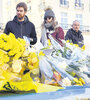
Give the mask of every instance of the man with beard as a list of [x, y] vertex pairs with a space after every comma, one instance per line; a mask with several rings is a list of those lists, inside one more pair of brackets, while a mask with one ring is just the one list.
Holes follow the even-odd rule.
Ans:
[[81, 47], [85, 44], [84, 43], [83, 41], [84, 41], [83, 35], [81, 34], [82, 32], [78, 29], [80, 28], [80, 24], [78, 20], [77, 20], [73, 21], [73, 23], [72, 28], [67, 31], [65, 38], [65, 40], [70, 40], [72, 43], [80, 45], [78, 46]]
[[42, 46], [47, 47], [48, 43], [49, 36], [48, 38], [49, 34], [51, 34], [54, 38], [54, 39], [60, 43], [60, 45], [63, 45], [61, 39], [64, 39], [64, 33], [63, 29], [59, 26], [58, 27], [58, 23], [55, 19], [55, 15], [51, 8], [47, 8], [45, 11], [44, 17], [44, 21], [42, 25], [42, 32], [40, 42], [44, 45]]
[[17, 14], [12, 21], [9, 21], [6, 25], [4, 32], [4, 33], [9, 34], [10, 32], [14, 34], [16, 38], [21, 37], [19, 38], [23, 38], [23, 36], [25, 36], [29, 38], [30, 40], [30, 44], [33, 45], [37, 42], [37, 38], [34, 24], [33, 23], [29, 21], [28, 17], [26, 15], [27, 9], [27, 5], [23, 2], [19, 2], [21, 3], [17, 4], [16, 8]]

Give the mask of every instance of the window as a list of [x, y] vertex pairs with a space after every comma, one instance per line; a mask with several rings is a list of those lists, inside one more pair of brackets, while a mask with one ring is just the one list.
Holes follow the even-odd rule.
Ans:
[[64, 0], [60, 0], [60, 4], [65, 5], [66, 5], [66, 2], [68, 1]]
[[75, 4], [76, 3], [80, 4], [81, 2], [81, 0], [75, 0]]
[[16, 3], [18, 0], [15, 0]]
[[11, 0], [8, 0], [7, 3], [8, 6], [12, 5], [11, 4]]
[[68, 22], [67, 13], [62, 12], [61, 15], [61, 26], [63, 29], [67, 29], [68, 28], [68, 24], [67, 26]]
[[75, 0], [75, 7], [78, 7], [83, 8], [84, 6], [84, 5], [81, 0]]
[[69, 2], [66, 0], [60, 0], [60, 5], [69, 6]]
[[76, 21], [77, 19], [80, 23], [80, 30], [84, 29], [83, 28], [82, 23], [83, 25], [82, 16], [81, 14], [76, 14]]
[[8, 11], [8, 18], [7, 16], [8, 21], [11, 20], [11, 11]]
[[31, 11], [31, 2], [27, 2], [27, 9], [28, 7], [27, 11]]

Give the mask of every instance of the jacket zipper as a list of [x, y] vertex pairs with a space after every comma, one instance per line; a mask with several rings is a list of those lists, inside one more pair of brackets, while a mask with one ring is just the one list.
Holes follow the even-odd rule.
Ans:
[[21, 38], [23, 38], [22, 35], [22, 23], [21, 26]]

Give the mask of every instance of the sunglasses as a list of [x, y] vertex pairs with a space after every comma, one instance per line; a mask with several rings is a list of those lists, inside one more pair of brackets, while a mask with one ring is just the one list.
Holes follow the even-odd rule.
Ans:
[[54, 17], [51, 16], [47, 16], [49, 17], [45, 17], [44, 20], [47, 20], [47, 18], [50, 19]]

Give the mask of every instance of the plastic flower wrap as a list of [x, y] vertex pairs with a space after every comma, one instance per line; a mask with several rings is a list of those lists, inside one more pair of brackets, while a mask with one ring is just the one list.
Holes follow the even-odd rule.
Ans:
[[57, 50], [62, 50], [60, 51], [64, 52], [64, 47], [63, 47], [52, 37], [53, 36], [49, 34], [49, 38], [54, 49]]
[[65, 70], [74, 77], [78, 78], [76, 79], [82, 78], [85, 84], [86, 82], [86, 84], [89, 83], [90, 83], [90, 75], [89, 77], [90, 73], [89, 75], [90, 71], [88, 67], [85, 63], [84, 64], [82, 60], [82, 63], [78, 61], [79, 62], [72, 62], [69, 64], [67, 69]]
[[57, 71], [52, 68], [51, 64], [47, 61], [47, 57], [45, 55], [42, 51], [40, 51], [39, 56], [39, 60], [40, 74], [40, 82], [46, 84], [57, 86], [61, 86], [58, 84], [58, 82], [61, 78], [61, 76]]
[[39, 66], [42, 74], [43, 72], [44, 74], [44, 75], [50, 78], [53, 76], [53, 71], [51, 70], [53, 70], [50, 64], [49, 63], [48, 61], [47, 63], [46, 57], [42, 56], [39, 60]]
[[20, 81], [21, 80], [21, 76], [19, 74], [11, 72], [12, 71], [0, 69], [0, 80], [15, 81]]
[[[47, 55], [48, 56], [42, 55], [40, 55], [39, 60], [39, 65], [41, 73], [41, 82], [47, 84], [58, 86], [65, 86], [66, 84], [64, 84], [64, 80], [63, 82], [64, 78], [69, 77], [69, 79], [70, 77], [69, 82], [67, 79], [68, 82], [67, 82], [67, 86], [70, 86], [71, 84], [71, 83], [70, 79], [74, 79], [70, 76], [70, 75], [63, 70], [58, 67], [59, 65], [57, 62], [57, 60], [52, 58], [53, 57], [51, 57]], [[64, 63], [61, 65], [63, 68]], [[66, 68], [66, 65], [65, 66]]]
[[[43, 78], [45, 81], [46, 84], [49, 84], [50, 83], [51, 84], [52, 83], [52, 84], [55, 84], [56, 80], [58, 80], [57, 77], [54, 77], [54, 79], [53, 79], [53, 75], [51, 74], [49, 75], [49, 73], [54, 73], [54, 69], [57, 73], [59, 73], [59, 74], [55, 74], [54, 76], [57, 76], [58, 75], [58, 76], [61, 75], [61, 78], [60, 81], [58, 81], [58, 84], [62, 86], [70, 86], [70, 85], [81, 85], [82, 86], [83, 84], [85, 84], [86, 81], [85, 81], [85, 78], [84, 77], [86, 76], [84, 74], [81, 74], [80, 70], [78, 70], [78, 68], [83, 69], [83, 67], [81, 67], [85, 63], [86, 65], [89, 65], [88, 61], [86, 60], [87, 59], [87, 56], [85, 53], [77, 44], [70, 43], [69, 41], [64, 41], [63, 39], [62, 42], [64, 44], [63, 47], [62, 46], [60, 46], [60, 44], [51, 35], [49, 36], [51, 43], [54, 49], [52, 51], [48, 56], [47, 54], [49, 50], [48, 49], [45, 51], [45, 56], [47, 55], [47, 58], [46, 57], [42, 57], [42, 58], [46, 58], [43, 60], [45, 64], [42, 65], [42, 69], [43, 69], [43, 71], [40, 71], [44, 73]], [[47, 71], [44, 71], [44, 67], [43, 67], [44, 65], [49, 65], [50, 67], [47, 68], [45, 67], [47, 69]], [[73, 66], [76, 66], [77, 70], [74, 70], [73, 68], [71, 68], [71, 64], [73, 64]], [[64, 80], [66, 80], [67, 81], [66, 84], [66, 85]], [[47, 79], [46, 76], [49, 76]], [[88, 82], [90, 81], [87, 78]], [[41, 57], [40, 60], [42, 60]], [[88, 66], [86, 66], [86, 69]], [[67, 69], [70, 69], [69, 71]], [[51, 78], [50, 75], [52, 76]], [[39, 65], [41, 65], [41, 63]], [[47, 75], [46, 73], [48, 73]], [[77, 82], [76, 80], [78, 80]], [[83, 82], [81, 80], [83, 80]], [[48, 72], [51, 71], [51, 72]], [[47, 63], [49, 63], [47, 64]], [[77, 67], [77, 66], [79, 66]], [[84, 72], [84, 73], [86, 73]], [[45, 61], [44, 60], [45, 60]], [[84, 62], [83, 62], [84, 61]], [[82, 62], [82, 63], [81, 63]], [[49, 69], [50, 68], [50, 69]], [[49, 70], [48, 69], [49, 69]], [[72, 69], [72, 70], [71, 70]], [[81, 74], [81, 75], [80, 75]], [[55, 79], [56, 78], [56, 79]]]
[[[70, 43], [70, 41], [69, 40], [66, 41], [65, 40], [62, 40], [62, 41], [65, 45], [64, 45], [64, 50], [66, 50], [65, 55], [67, 59], [72, 59], [72, 58], [80, 57], [80, 56], [86, 56], [84, 49], [85, 49], [85, 45], [84, 44], [82, 48], [80, 48], [77, 44], [74, 44], [72, 42]], [[72, 54], [69, 57], [67, 57], [69, 52]], [[70, 51], [68, 52], [68, 51]], [[75, 57], [74, 57], [75, 56]]]
[[[88, 68], [90, 64], [89, 59], [90, 59], [85, 53], [85, 52], [80, 49], [77, 45], [73, 47], [73, 44], [68, 43], [70, 44], [68, 45], [72, 45], [73, 48], [71, 49], [74, 51], [72, 51], [70, 56], [68, 57], [70, 58], [64, 57], [62, 53], [65, 53], [60, 51], [61, 50], [57, 50], [57, 49], [52, 51], [51, 56], [51, 57], [47, 55], [48, 59], [49, 57], [50, 62], [53, 66], [56, 70], [57, 68], [57, 71], [61, 74], [62, 78], [64, 74], [65, 76], [66, 73], [66, 76], [63, 77], [67, 77], [68, 77], [71, 82], [71, 85], [81, 85], [81, 86], [86, 83], [90, 83], [89, 79], [90, 78], [86, 76], [89, 76], [89, 69], [90, 68]], [[85, 71], [81, 72], [82, 69], [84, 69], [84, 67], [87, 69], [88, 69], [88, 70], [84, 70]], [[77, 78], [78, 82], [75, 82], [74, 78], [76, 78]], [[82, 78], [83, 82], [79, 82], [82, 81], [78, 79]], [[68, 74], [72, 76], [73, 78], [70, 78]], [[62, 86], [65, 85], [60, 82], [60, 83]], [[70, 50], [68, 49], [72, 50], [69, 48], [70, 47], [66, 48], [66, 49]], [[64, 73], [62, 74], [63, 73], [60, 73], [60, 71]], [[67, 75], [66, 72], [68, 73]], [[73, 67], [74, 65], [74, 69]], [[64, 70], [61, 70], [62, 69]]]

